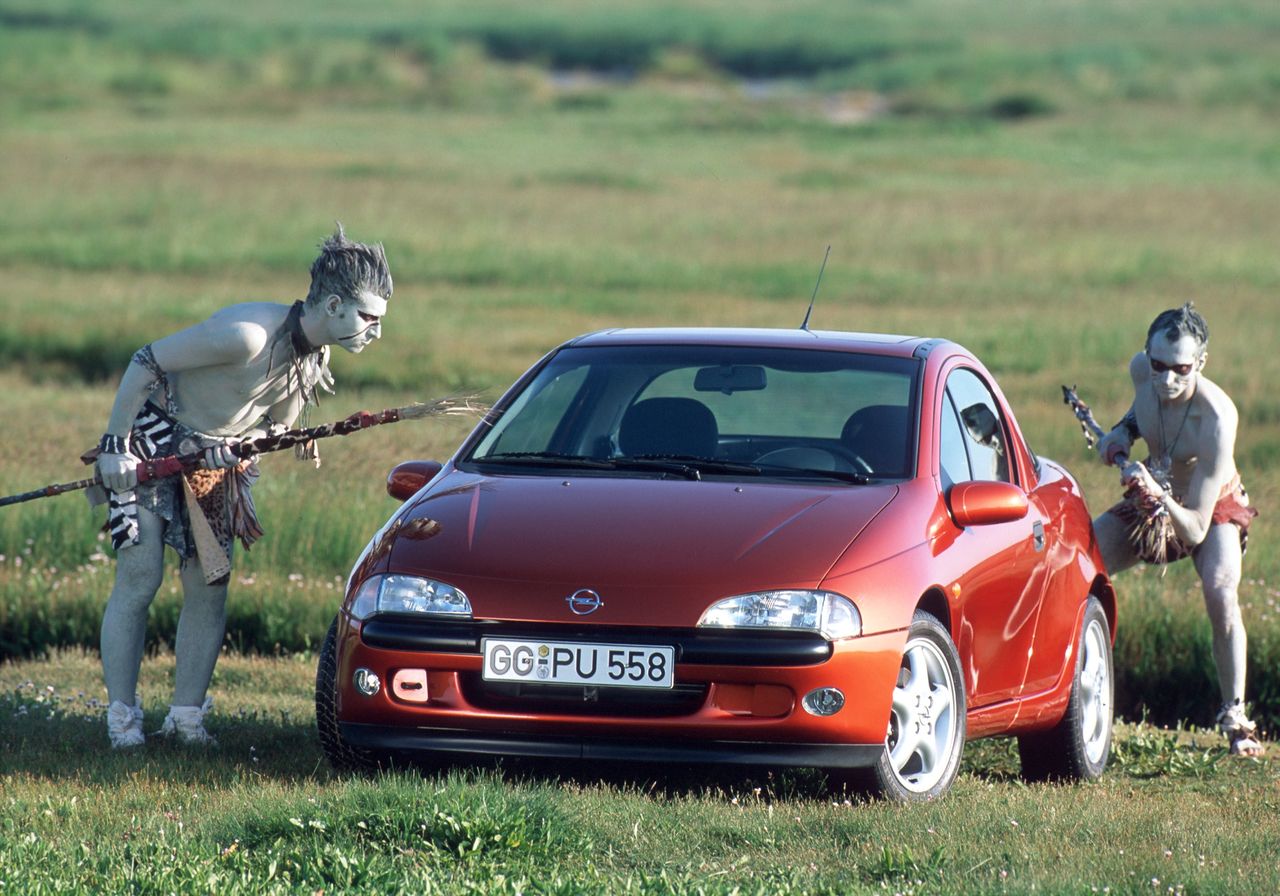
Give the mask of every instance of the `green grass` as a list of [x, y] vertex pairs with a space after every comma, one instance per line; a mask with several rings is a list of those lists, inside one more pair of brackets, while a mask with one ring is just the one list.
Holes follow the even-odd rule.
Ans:
[[[1059, 892], [1179, 892], [1272, 891], [1280, 882], [1274, 856], [1279, 760], [1231, 760], [1214, 734], [1121, 725], [1111, 770], [1092, 786], [1029, 786], [1018, 783], [1016, 754], [1004, 739], [972, 743], [956, 787], [943, 802], [909, 809], [830, 793], [817, 773], [569, 765], [549, 763], [465, 766], [434, 774], [405, 769], [370, 778], [335, 776], [323, 762], [310, 717], [311, 656], [253, 660], [229, 655], [218, 666], [211, 727], [221, 742], [217, 751], [189, 750], [152, 738], [138, 753], [120, 755], [105, 749], [96, 657], [65, 651], [44, 662], [0, 666], [0, 887], [6, 892], [346, 892], [829, 893], [907, 891], [916, 893]], [[159, 725], [173, 668], [170, 654], [149, 658], [142, 682], [148, 731]]]

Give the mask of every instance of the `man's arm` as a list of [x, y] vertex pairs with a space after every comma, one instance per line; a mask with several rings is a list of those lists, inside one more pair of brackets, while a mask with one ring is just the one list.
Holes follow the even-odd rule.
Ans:
[[1116, 463], [1117, 456], [1121, 455], [1128, 456], [1132, 454], [1132, 446], [1140, 434], [1137, 426], [1134, 406], [1132, 405], [1121, 419], [1099, 442], [1097, 450], [1104, 463], [1111, 465]]

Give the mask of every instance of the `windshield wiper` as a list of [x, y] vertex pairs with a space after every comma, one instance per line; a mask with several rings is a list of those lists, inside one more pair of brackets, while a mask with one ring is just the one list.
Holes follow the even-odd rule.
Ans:
[[531, 451], [492, 454], [470, 459], [474, 463], [492, 463], [508, 465], [521, 465], [547, 467], [572, 467], [607, 470], [614, 468], [612, 462], [606, 459], [555, 452], [538, 452]]
[[605, 458], [545, 451], [529, 451], [492, 454], [471, 459], [472, 463], [553, 468], [573, 468], [597, 470], [619, 470], [670, 473], [692, 480], [701, 480], [701, 473], [760, 475], [761, 468], [753, 464], [718, 460], [711, 458], [681, 455], [648, 455]]
[[778, 465], [761, 465], [761, 471], [770, 474], [784, 473], [796, 478], [806, 477], [826, 478], [856, 484], [867, 484], [871, 481], [871, 477], [865, 474], [854, 471], [846, 471], [809, 468], [802, 468]]
[[701, 473], [751, 475], [760, 475], [761, 468], [753, 464], [720, 460], [712, 458], [687, 455], [655, 455], [625, 456], [612, 459], [619, 469], [671, 469], [675, 472], [681, 472], [693, 479], [701, 479]]

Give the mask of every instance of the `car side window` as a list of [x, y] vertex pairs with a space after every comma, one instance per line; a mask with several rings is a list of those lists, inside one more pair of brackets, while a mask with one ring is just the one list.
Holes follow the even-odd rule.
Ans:
[[970, 471], [968, 455], [964, 445], [964, 436], [954, 404], [949, 394], [945, 394], [942, 407], [940, 434], [940, 471], [943, 489], [945, 489], [956, 483], [970, 480], [972, 476]]
[[961, 368], [952, 372], [948, 378], [946, 392], [953, 403], [961, 431], [961, 442], [969, 457], [970, 478], [978, 480], [1011, 481], [1008, 442], [998, 405], [986, 384], [971, 370]]

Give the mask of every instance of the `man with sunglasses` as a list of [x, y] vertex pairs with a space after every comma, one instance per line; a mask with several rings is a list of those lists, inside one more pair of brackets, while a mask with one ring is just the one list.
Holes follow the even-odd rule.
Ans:
[[[1190, 556], [1199, 575], [1212, 628], [1213, 653], [1223, 702], [1216, 719], [1235, 755], [1260, 756], [1264, 751], [1244, 708], [1246, 635], [1238, 603], [1238, 591], [1249, 523], [1256, 514], [1241, 483], [1233, 455], [1239, 415], [1227, 393], [1201, 374], [1207, 360], [1208, 326], [1191, 302], [1159, 314], [1149, 328], [1145, 348], [1131, 359], [1129, 370], [1136, 394], [1131, 408], [1097, 447], [1105, 463], [1122, 463], [1122, 482], [1129, 490], [1129, 500], [1118, 503], [1093, 521], [1104, 559], [1111, 576], [1140, 562], [1167, 563]], [[1145, 463], [1128, 459], [1136, 439], [1143, 438], [1150, 454]], [[1144, 534], [1163, 533], [1154, 540]]]
[[[206, 320], [142, 347], [125, 369], [95, 460], [104, 488], [90, 498], [108, 505], [108, 527], [117, 556], [115, 581], [101, 624], [101, 654], [108, 695], [108, 735], [114, 749], [137, 748], [144, 744], [141, 702], [136, 696], [148, 611], [163, 577], [166, 544], [180, 555], [183, 603], [176, 630], [174, 698], [161, 732], [187, 744], [210, 745], [214, 741], [202, 724], [212, 702], [205, 697], [223, 640], [232, 544], [238, 537], [246, 548], [261, 535], [249, 491], [258, 474], [256, 462], [240, 460], [231, 449], [235, 442], [287, 429], [332, 383], [328, 365], [331, 345], [356, 353], [378, 338], [393, 286], [383, 247], [349, 241], [339, 224], [312, 265], [309, 295], [291, 305], [263, 302], [236, 304], [219, 311]], [[184, 475], [138, 482], [139, 461], [173, 455], [203, 454], [203, 468]]]

